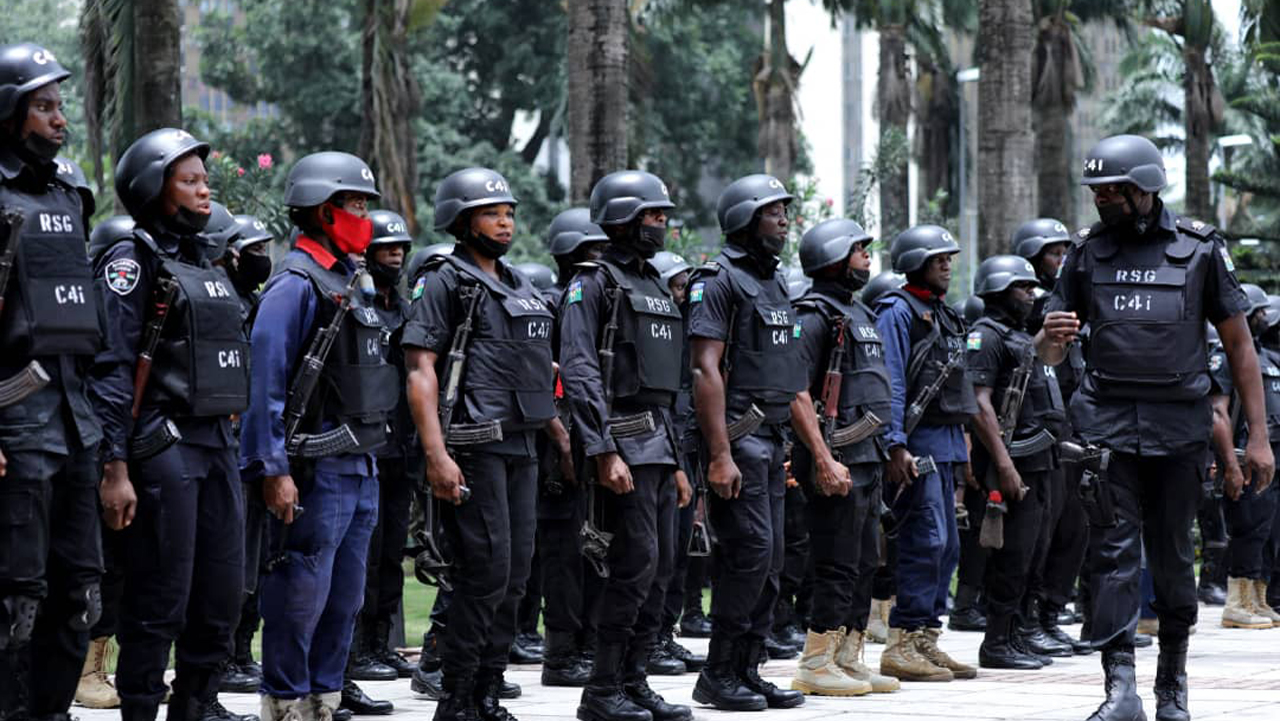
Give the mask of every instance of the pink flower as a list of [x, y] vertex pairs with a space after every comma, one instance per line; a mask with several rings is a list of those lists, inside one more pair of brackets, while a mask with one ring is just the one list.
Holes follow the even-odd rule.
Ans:
[[265, 170], [271, 168], [273, 164], [273, 159], [271, 155], [266, 153], [258, 155], [257, 160], [259, 169]]
[[217, 160], [222, 157], [222, 152], [214, 150], [210, 155], [211, 159]]
[[244, 176], [246, 171], [243, 167], [237, 167], [237, 175], [240, 176]]
[[826, 205], [829, 207], [833, 207], [834, 203], [834, 201], [831, 197], [826, 200]]

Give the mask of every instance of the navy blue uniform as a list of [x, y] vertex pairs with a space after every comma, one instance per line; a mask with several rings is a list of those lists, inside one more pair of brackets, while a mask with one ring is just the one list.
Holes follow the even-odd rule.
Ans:
[[1067, 254], [1046, 311], [1072, 311], [1091, 328], [1084, 378], [1070, 405], [1070, 419], [1079, 438], [1112, 449], [1108, 481], [1120, 522], [1115, 528], [1091, 528], [1089, 572], [1093, 601], [1090, 641], [1100, 647], [1113, 642], [1131, 648], [1140, 600], [1140, 561], [1144, 549], [1153, 578], [1162, 638], [1185, 638], [1197, 616], [1191, 528], [1206, 472], [1204, 460], [1211, 429], [1210, 382], [1204, 334], [1206, 321], [1217, 324], [1247, 309], [1247, 301], [1234, 274], [1224, 243], [1210, 226], [1180, 218], [1166, 207], [1157, 207], [1158, 222], [1142, 237], [1121, 237], [1122, 232], [1099, 225], [1083, 233]]
[[[268, 476], [291, 474], [300, 494], [298, 504], [306, 510], [287, 529], [281, 562], [261, 579], [263, 694], [286, 699], [340, 691], [355, 619], [363, 601], [369, 539], [377, 522], [379, 489], [374, 455], [366, 449], [296, 463], [286, 451], [283, 415], [293, 375], [319, 327], [322, 308], [315, 283], [301, 273], [281, 270], [274, 275], [263, 291], [252, 335], [253, 379], [250, 406], [244, 416], [241, 434], [241, 464], [246, 478], [256, 484]], [[302, 268], [315, 268], [346, 279], [355, 269], [346, 258], [335, 258], [316, 243], [304, 238], [284, 261]], [[274, 554], [287, 527], [278, 518], [269, 518], [268, 540]], [[338, 419], [326, 411], [320, 421], [322, 427], [333, 427]], [[308, 410], [324, 405], [314, 398]]]

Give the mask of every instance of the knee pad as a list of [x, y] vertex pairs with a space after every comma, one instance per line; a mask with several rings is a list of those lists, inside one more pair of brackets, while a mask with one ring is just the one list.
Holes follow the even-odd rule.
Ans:
[[102, 602], [100, 585], [95, 583], [72, 590], [69, 595], [69, 607], [71, 614], [68, 620], [69, 627], [78, 632], [82, 632], [90, 630], [100, 618], [102, 613]]
[[12, 647], [19, 647], [24, 645], [30, 640], [34, 626], [39, 605], [38, 599], [22, 596], [13, 596], [0, 599], [0, 651]]

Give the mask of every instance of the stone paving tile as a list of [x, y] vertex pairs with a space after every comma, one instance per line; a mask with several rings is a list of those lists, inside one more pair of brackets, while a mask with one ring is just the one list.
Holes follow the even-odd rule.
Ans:
[[[976, 680], [937, 684], [910, 683], [897, 693], [848, 699], [809, 697], [801, 709], [729, 714], [694, 705], [695, 718], [713, 721], [807, 721], [818, 719], [897, 721], [1001, 721], [1019, 719], [1042, 721], [1079, 721], [1086, 718], [1102, 699], [1102, 676], [1098, 654], [1056, 660], [1051, 667], [1035, 672], [981, 671]], [[1230, 630], [1219, 627], [1221, 609], [1201, 606], [1198, 633], [1192, 637], [1188, 663], [1191, 711], [1196, 721], [1280, 721], [1280, 629], [1261, 631]], [[523, 686], [522, 698], [504, 703], [517, 717], [537, 720], [574, 719], [579, 689], [540, 687], [540, 666], [515, 666], [506, 677]], [[429, 721], [436, 704], [414, 696], [406, 680], [391, 682], [362, 682], [362, 686], [372, 697], [389, 699], [397, 705], [392, 721]], [[1148, 717], [1154, 718], [1154, 697], [1150, 694], [1158, 649], [1151, 647], [1137, 652], [1138, 680]], [[671, 702], [692, 704], [693, 675], [651, 678], [651, 685]], [[982, 634], [946, 632], [940, 645], [961, 661], [975, 662]], [[780, 686], [788, 687], [795, 660], [767, 662], [761, 673]], [[223, 705], [238, 713], [257, 713], [258, 699], [253, 695], [221, 694]], [[119, 711], [97, 711], [76, 707], [71, 711], [83, 721], [116, 721]], [[882, 646], [868, 645], [867, 663], [876, 667]], [[686, 646], [705, 654], [707, 640], [683, 639]], [[1079, 627], [1069, 627], [1067, 632], [1078, 633]]]

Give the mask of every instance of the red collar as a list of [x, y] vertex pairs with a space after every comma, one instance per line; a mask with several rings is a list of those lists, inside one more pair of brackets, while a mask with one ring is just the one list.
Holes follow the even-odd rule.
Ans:
[[914, 296], [925, 302], [932, 302], [936, 300], [940, 297], [931, 290], [908, 283], [903, 286], [904, 290], [910, 293]]
[[338, 261], [336, 257], [331, 253], [321, 244], [301, 234], [297, 239], [295, 245], [296, 249], [300, 250], [306, 253], [326, 270], [331, 270]]

